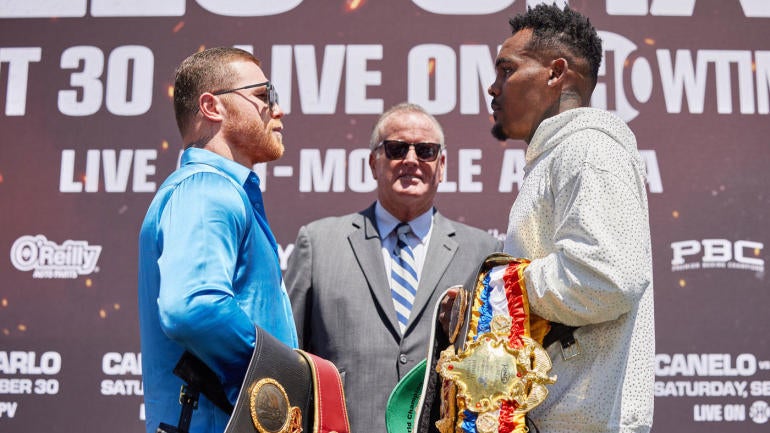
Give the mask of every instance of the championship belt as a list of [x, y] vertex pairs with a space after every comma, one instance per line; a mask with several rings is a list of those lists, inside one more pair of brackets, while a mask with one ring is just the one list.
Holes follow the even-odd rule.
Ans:
[[[399, 383], [389, 399], [386, 420], [389, 433], [424, 433], [437, 431], [443, 433], [522, 433], [527, 431], [525, 414], [544, 401], [548, 393], [546, 385], [554, 383], [557, 378], [548, 376], [551, 366], [549, 355], [541, 344], [550, 324], [543, 319], [530, 314], [523, 273], [530, 261], [495, 252], [484, 260], [470, 290], [460, 287], [454, 302], [447, 335], [438, 320], [440, 301], [434, 312], [434, 325], [426, 362], [419, 365]], [[422, 376], [421, 387], [414, 376]]]
[[240, 392], [230, 419], [224, 433], [346, 433], [350, 431], [343, 388], [339, 374], [332, 362], [300, 350], [293, 350], [258, 327], [254, 351]]

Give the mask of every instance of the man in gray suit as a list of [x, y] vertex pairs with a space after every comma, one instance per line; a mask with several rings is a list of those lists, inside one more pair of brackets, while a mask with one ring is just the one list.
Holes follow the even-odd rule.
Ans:
[[[285, 277], [299, 336], [300, 347], [334, 362], [342, 374], [352, 432], [385, 432], [385, 410], [388, 396], [401, 377], [426, 357], [433, 309], [441, 294], [450, 286], [467, 283], [487, 255], [501, 249], [501, 243], [485, 232], [445, 218], [432, 206], [445, 164], [443, 131], [438, 121], [421, 107], [413, 104], [400, 104], [383, 113], [375, 126], [371, 137], [369, 165], [377, 182], [377, 202], [361, 212], [318, 220], [300, 229]], [[408, 228], [396, 229], [408, 222]]]

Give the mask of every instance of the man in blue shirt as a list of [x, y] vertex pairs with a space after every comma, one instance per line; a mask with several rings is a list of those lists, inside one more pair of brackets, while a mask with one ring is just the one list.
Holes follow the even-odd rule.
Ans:
[[[183, 382], [171, 372], [184, 351], [192, 352], [217, 375], [231, 404], [235, 402], [253, 351], [257, 325], [292, 348], [297, 348], [297, 337], [291, 310], [282, 280], [276, 242], [266, 219], [258, 178], [251, 170], [254, 164], [277, 159], [283, 154], [281, 112], [274, 88], [261, 69], [259, 61], [246, 51], [232, 48], [212, 48], [190, 56], [176, 69], [174, 103], [177, 123], [186, 149], [179, 168], [161, 186], [150, 206], [141, 229], [139, 241], [139, 308], [146, 422], [147, 433], [154, 433], [161, 422], [175, 426], [180, 416], [179, 390]], [[223, 431], [230, 417], [202, 395], [188, 429], [192, 433]]]

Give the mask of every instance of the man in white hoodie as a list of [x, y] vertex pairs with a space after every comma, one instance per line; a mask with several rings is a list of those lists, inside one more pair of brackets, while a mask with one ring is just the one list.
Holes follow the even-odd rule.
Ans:
[[643, 163], [637, 150], [635, 137], [624, 122], [609, 112], [588, 107], [602, 57], [601, 41], [587, 18], [568, 8], [540, 5], [511, 19], [512, 36], [505, 40], [495, 61], [496, 77], [489, 89], [495, 121], [492, 133], [499, 140], [520, 139], [527, 143], [525, 177], [511, 210], [504, 252], [531, 261], [524, 274], [531, 312], [551, 321], [554, 329], [568, 329], [561, 339], [547, 347], [554, 364], [551, 373], [558, 377], [545, 402], [528, 414], [541, 432], [649, 432], [653, 420], [654, 346], [654, 318], [650, 235]]

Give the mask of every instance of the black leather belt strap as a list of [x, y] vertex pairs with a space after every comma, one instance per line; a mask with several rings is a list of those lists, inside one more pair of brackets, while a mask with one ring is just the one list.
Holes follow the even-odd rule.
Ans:
[[188, 387], [200, 392], [210, 401], [227, 414], [231, 414], [233, 410], [233, 406], [229, 401], [222, 385], [216, 374], [204, 363], [192, 353], [185, 351], [174, 369], [174, 374], [183, 379], [186, 383]]
[[178, 423], [178, 429], [179, 433], [188, 433], [193, 411], [198, 407], [199, 391], [193, 386], [183, 385], [180, 391], [180, 404], [182, 405], [182, 409]]
[[193, 411], [196, 410], [198, 406], [199, 392], [194, 386], [182, 385], [180, 392], [179, 400], [182, 407], [177, 427], [164, 423], [160, 423], [159, 427], [157, 428], [156, 433], [188, 433], [191, 421]]
[[184, 380], [185, 384], [181, 386], [179, 400], [182, 407], [177, 427], [161, 422], [155, 433], [188, 433], [193, 412], [198, 408], [198, 400], [201, 393], [215, 405], [229, 415], [233, 410], [233, 406], [227, 398], [221, 383], [214, 372], [203, 362], [190, 352], [185, 351], [173, 370], [174, 374]]
[[561, 343], [562, 348], [565, 349], [573, 345], [576, 341], [573, 334], [574, 330], [579, 328], [554, 322], [550, 323], [551, 328], [544, 338], [542, 346], [546, 348], [557, 341]]

